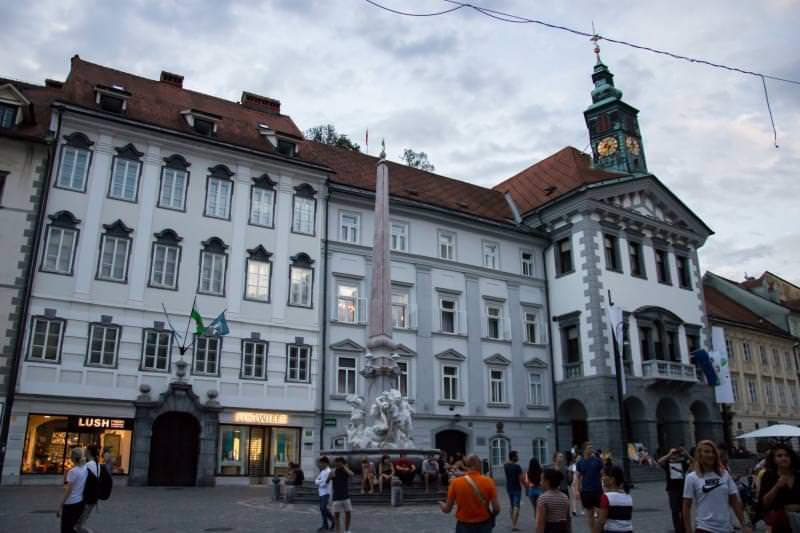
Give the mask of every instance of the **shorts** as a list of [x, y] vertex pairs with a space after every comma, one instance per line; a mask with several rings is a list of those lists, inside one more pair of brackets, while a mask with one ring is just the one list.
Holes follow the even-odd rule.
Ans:
[[581, 503], [584, 509], [590, 509], [599, 508], [600, 504], [600, 500], [602, 495], [602, 491], [581, 491], [580, 494]]
[[336, 500], [332, 502], [331, 508], [334, 513], [347, 512], [352, 512], [352, 506], [351, 501], [349, 498], [344, 500]]
[[521, 501], [521, 491], [507, 491], [509, 502], [510, 507], [515, 508], [519, 508]]

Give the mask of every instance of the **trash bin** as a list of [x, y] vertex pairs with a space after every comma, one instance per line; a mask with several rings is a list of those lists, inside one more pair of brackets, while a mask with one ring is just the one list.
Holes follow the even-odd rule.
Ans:
[[273, 488], [272, 497], [272, 501], [277, 502], [281, 499], [280, 495], [281, 489], [281, 484], [280, 486], [281, 481], [279, 477], [277, 476], [272, 478]]
[[399, 478], [393, 477], [391, 482], [390, 505], [396, 507], [402, 505], [403, 495], [403, 487], [401, 482]]
[[285, 503], [293, 503], [295, 499], [296, 491], [296, 486], [292, 485], [285, 485], [285, 497], [284, 499]]

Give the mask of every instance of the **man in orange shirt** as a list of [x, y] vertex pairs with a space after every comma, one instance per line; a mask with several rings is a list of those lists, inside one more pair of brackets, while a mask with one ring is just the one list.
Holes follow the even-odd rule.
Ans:
[[456, 516], [457, 522], [456, 533], [491, 533], [493, 526], [493, 515], [500, 514], [500, 509], [495, 482], [491, 478], [481, 475], [481, 461], [477, 455], [470, 455], [465, 461], [465, 466], [468, 470], [465, 475], [453, 479], [449, 485], [447, 501], [439, 502], [442, 512], [448, 513], [452, 510], [454, 503], [457, 507]]

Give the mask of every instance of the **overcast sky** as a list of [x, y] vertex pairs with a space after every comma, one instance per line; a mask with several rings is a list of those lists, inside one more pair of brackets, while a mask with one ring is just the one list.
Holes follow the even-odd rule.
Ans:
[[[584, 38], [538, 26], [501, 23], [466, 9], [441, 17], [411, 18], [390, 14], [360, 0], [243, 2], [45, 1], [15, 2], [0, 0], [0, 75], [40, 83], [46, 78], [64, 79], [73, 53], [90, 61], [157, 79], [162, 69], [183, 74], [187, 88], [235, 100], [246, 90], [281, 99], [283, 112], [292, 116], [301, 129], [328, 122], [363, 146], [365, 129], [369, 128], [372, 154], [383, 136], [390, 156], [396, 159], [406, 146], [427, 152], [439, 173], [489, 187], [565, 146], [589, 149], [582, 112], [590, 102], [592, 45]], [[678, 61], [602, 42], [602, 54], [627, 102], [638, 108], [648, 167], [716, 232], [701, 250], [701, 267], [735, 279], [768, 270], [800, 284], [800, 87], [768, 81], [780, 148], [775, 150], [760, 79]], [[474, 0], [477, 4], [588, 31], [594, 21], [600, 34], [783, 77], [800, 79], [800, 0], [634, 2], [599, 0], [500, 1]], [[453, 6], [441, 0], [381, 0], [387, 6], [415, 12], [438, 11]]]

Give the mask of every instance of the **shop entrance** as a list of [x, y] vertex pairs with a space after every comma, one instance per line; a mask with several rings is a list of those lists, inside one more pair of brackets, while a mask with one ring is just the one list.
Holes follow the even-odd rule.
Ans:
[[462, 454], [462, 456], [466, 454], [466, 447], [467, 435], [459, 430], [444, 430], [436, 434], [435, 441], [435, 447], [446, 452], [448, 458], [458, 453]]
[[168, 412], [159, 416], [153, 423], [150, 447], [149, 474], [149, 484], [156, 486], [192, 486], [196, 485], [200, 426], [196, 418], [188, 413], [174, 412]]

